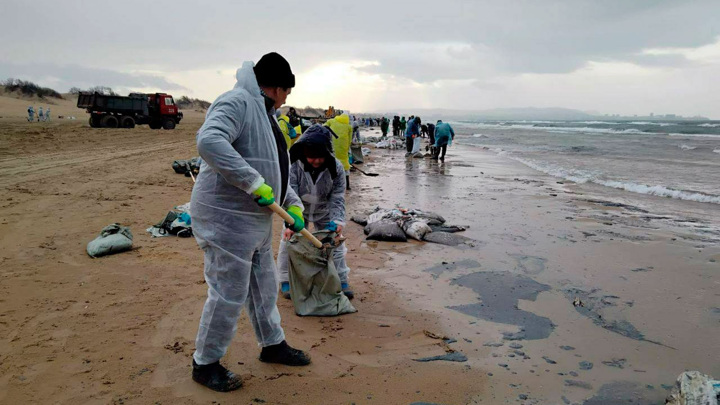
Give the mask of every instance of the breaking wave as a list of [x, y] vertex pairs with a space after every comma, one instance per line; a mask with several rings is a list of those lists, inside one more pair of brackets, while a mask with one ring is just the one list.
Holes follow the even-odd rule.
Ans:
[[[550, 125], [511, 124], [507, 123], [492, 124], [486, 123], [474, 123], [470, 124], [466, 123], [464, 124], [478, 128], [499, 129], [516, 129], [533, 130], [560, 133], [595, 133], [618, 134], [642, 133], [644, 132], [634, 128], [626, 129], [599, 128], [587, 127], [566, 127]], [[588, 125], [591, 122], [587, 122]]]
[[678, 145], [678, 147], [683, 150], [692, 150], [696, 149], [696, 147], [685, 145], [687, 144], [685, 144]]
[[676, 137], [696, 137], [713, 138], [720, 139], [720, 135], [716, 134], [695, 134], [675, 133], [670, 133], [669, 136]]
[[[720, 204], [720, 196], [689, 191], [675, 189], [661, 185], [657, 185], [653, 186], [624, 181], [610, 180], [600, 178], [598, 173], [592, 173], [587, 171], [575, 169], [570, 169], [555, 165], [546, 163], [542, 163], [520, 157], [496, 147], [494, 150], [499, 155], [507, 157], [517, 161], [535, 170], [557, 177], [580, 184], [591, 183], [635, 193], [691, 201], [706, 203]], [[720, 153], [720, 149], [713, 152]]]

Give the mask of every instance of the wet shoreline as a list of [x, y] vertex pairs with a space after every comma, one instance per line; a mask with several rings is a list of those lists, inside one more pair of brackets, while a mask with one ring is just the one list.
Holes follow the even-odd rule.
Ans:
[[709, 374], [720, 375], [720, 366], [706, 355], [718, 352], [719, 317], [712, 309], [720, 306], [720, 296], [713, 287], [720, 282], [720, 251], [711, 239], [701, 241], [692, 230], [665, 227], [660, 215], [609, 199], [602, 200], [580, 188], [475, 147], [453, 146], [444, 165], [427, 159], [406, 159], [402, 151], [374, 150], [364, 167], [382, 175], [376, 178], [363, 177], [355, 181], [357, 199], [350, 197], [349, 215], [376, 205], [386, 208], [398, 206], [439, 212], [451, 223], [471, 225], [462, 235], [475, 240], [474, 246], [449, 247], [426, 243], [412, 243], [410, 248], [397, 249], [384, 243], [364, 242], [371, 249], [380, 249], [390, 256], [387, 267], [370, 273], [406, 299], [407, 308], [429, 312], [441, 317], [446, 335], [458, 341], [449, 345], [468, 357], [467, 365], [485, 370], [490, 378], [475, 400], [491, 398], [532, 403], [604, 403], [620, 392], [639, 403], [661, 403], [674, 379], [685, 369], [696, 369]]

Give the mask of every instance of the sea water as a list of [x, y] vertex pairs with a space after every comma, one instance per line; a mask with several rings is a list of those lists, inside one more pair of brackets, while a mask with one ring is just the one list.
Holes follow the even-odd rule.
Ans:
[[489, 149], [541, 172], [586, 186], [594, 192], [648, 205], [659, 205], [677, 212], [687, 212], [704, 217], [712, 222], [720, 222], [720, 218], [712, 218], [720, 214], [720, 121], [493, 121], [473, 122], [452, 122], [456, 132], [456, 142]]

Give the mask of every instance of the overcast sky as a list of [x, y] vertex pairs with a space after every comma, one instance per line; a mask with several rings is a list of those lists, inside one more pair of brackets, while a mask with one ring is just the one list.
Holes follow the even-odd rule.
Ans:
[[503, 107], [562, 107], [613, 114], [671, 113], [720, 117], [720, 1], [556, 0], [502, 1], [312, 1], [205, 1], [3, 0], [0, 4], [0, 78], [12, 77], [32, 80], [60, 91], [104, 84], [122, 92], [133, 90], [163, 90], [177, 96], [186, 95], [211, 100], [234, 85], [234, 71], [246, 60], [256, 61], [265, 53], [276, 50], [289, 60], [298, 80], [287, 102], [292, 105], [334, 106], [359, 112], [412, 108], [484, 109]]

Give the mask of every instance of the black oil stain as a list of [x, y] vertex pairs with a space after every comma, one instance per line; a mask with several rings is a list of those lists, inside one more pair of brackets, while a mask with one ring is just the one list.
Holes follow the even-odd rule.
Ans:
[[539, 293], [551, 290], [550, 286], [539, 283], [528, 277], [507, 272], [478, 272], [455, 278], [451, 283], [470, 288], [480, 295], [481, 302], [479, 303], [448, 307], [465, 314], [489, 321], [494, 322], [519, 326], [521, 331], [513, 334], [506, 334], [505, 338], [509, 340], [527, 339], [531, 340], [547, 338], [555, 327], [549, 319], [518, 308], [518, 300], [529, 300], [534, 301]]
[[439, 275], [447, 271], [451, 272], [458, 269], [463, 269], [480, 268], [481, 264], [474, 260], [469, 259], [466, 259], [455, 262], [442, 262], [442, 263], [423, 270], [432, 274], [435, 279], [437, 279]]

